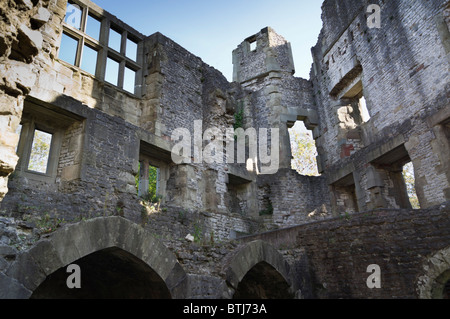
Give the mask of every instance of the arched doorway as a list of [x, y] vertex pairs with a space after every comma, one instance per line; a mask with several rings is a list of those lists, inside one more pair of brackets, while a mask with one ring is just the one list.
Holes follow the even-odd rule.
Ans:
[[[20, 255], [7, 272], [7, 277], [0, 281], [0, 290], [8, 291], [5, 297], [14, 299], [37, 298], [162, 298], [184, 299], [186, 295], [188, 277], [172, 252], [148, 232], [141, 227], [124, 218], [116, 217], [108, 217], [89, 220], [67, 226], [54, 233], [49, 237], [39, 242], [27, 252]], [[69, 291], [65, 289], [67, 280], [71, 273], [67, 273], [68, 265], [75, 265], [79, 266], [82, 288], [78, 291]]]
[[298, 285], [292, 283], [288, 263], [277, 250], [267, 243], [259, 240], [245, 244], [229, 259], [229, 263], [226, 268], [227, 270], [227, 283], [234, 289], [234, 293], [231, 297], [235, 299], [290, 299], [294, 297], [294, 292], [299, 289]]
[[143, 261], [131, 254], [121, 249], [115, 247], [106, 249], [93, 253], [78, 260], [72, 263], [80, 267], [80, 281], [81, 287], [70, 289], [67, 285], [67, 279], [71, 274], [67, 272], [67, 267], [62, 267], [48, 276], [44, 282], [34, 291], [31, 297], [33, 299], [170, 299], [171, 295], [165, 283], [159, 275]]
[[233, 297], [235, 299], [292, 299], [293, 295], [289, 291], [289, 285], [280, 273], [272, 266], [265, 262], [260, 262], [251, 269], [249, 271], [240, 282]]

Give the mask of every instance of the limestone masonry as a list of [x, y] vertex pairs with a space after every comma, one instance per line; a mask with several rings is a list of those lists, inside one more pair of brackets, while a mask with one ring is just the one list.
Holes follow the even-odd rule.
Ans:
[[[269, 26], [243, 40], [232, 53], [233, 82], [160, 32], [147, 37], [88, 0], [0, 0], [0, 298], [159, 298], [192, 299], [450, 298], [450, 2], [446, 0], [324, 0], [322, 7], [323, 28], [312, 51], [313, 62], [309, 79], [297, 78], [290, 43]], [[292, 154], [289, 130], [299, 120], [311, 131], [318, 151], [317, 164], [320, 176], [303, 176], [291, 167]], [[402, 168], [412, 162], [419, 209], [411, 204]], [[81, 289], [68, 289], [66, 268], [73, 263], [81, 267], [83, 285]], [[381, 288], [370, 288], [368, 266], [378, 265], [381, 272]], [[149, 177], [156, 167], [156, 193], [150, 198]], [[198, 160], [214, 144], [216, 161]], [[216, 128], [221, 134], [211, 134], [210, 145], [201, 139], [208, 128]], [[243, 145], [232, 129], [241, 128], [249, 137]], [[175, 163], [172, 150], [184, 145], [181, 161]], [[254, 140], [261, 142], [263, 136], [268, 143], [253, 149]], [[187, 133], [192, 139], [179, 141], [179, 132]], [[237, 160], [243, 149], [246, 155], [243, 162]], [[268, 166], [276, 169], [269, 174], [264, 173]]]

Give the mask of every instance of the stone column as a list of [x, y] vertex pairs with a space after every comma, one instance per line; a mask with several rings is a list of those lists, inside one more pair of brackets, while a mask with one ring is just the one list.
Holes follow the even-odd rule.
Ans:
[[146, 197], [149, 191], [149, 164], [148, 160], [142, 160], [141, 162], [140, 160], [139, 180], [139, 186], [138, 193], [139, 197], [143, 198]]
[[16, 131], [21, 119], [23, 107], [23, 98], [16, 98], [0, 92], [0, 202], [4, 197], [8, 190], [7, 184], [9, 175], [14, 171], [19, 158], [16, 154], [16, 150], [19, 140], [19, 136]]

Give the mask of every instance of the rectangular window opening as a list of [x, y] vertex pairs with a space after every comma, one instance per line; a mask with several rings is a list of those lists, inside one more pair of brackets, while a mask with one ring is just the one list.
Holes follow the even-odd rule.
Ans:
[[157, 203], [160, 199], [159, 191], [160, 169], [157, 167], [150, 165], [145, 161], [139, 161], [139, 171], [136, 177], [136, 188], [139, 196], [145, 200], [149, 201], [153, 203]]
[[97, 60], [98, 52], [94, 49], [87, 45], [84, 45], [83, 49], [83, 53], [80, 67], [85, 71], [91, 73], [89, 74], [95, 75], [96, 73]]
[[83, 11], [81, 7], [77, 4], [72, 1], [68, 1], [66, 9], [66, 15], [64, 19], [64, 22], [69, 25], [76, 29], [81, 30], [81, 24]]
[[138, 60], [137, 59], [137, 56], [138, 44], [132, 40], [128, 38], [127, 37], [126, 48], [126, 56], [130, 59], [134, 61]]
[[50, 151], [52, 139], [53, 135], [40, 130], [36, 129], [34, 133], [32, 147], [28, 166], [28, 170], [39, 173], [46, 174], [47, 173], [48, 163], [50, 155]]
[[62, 60], [73, 65], [75, 65], [76, 61], [77, 52], [79, 40], [63, 32], [58, 57]]
[[249, 43], [250, 45], [250, 51], [256, 51], [257, 47], [257, 41], [254, 41]]
[[118, 32], [111, 28], [109, 33], [109, 37], [108, 46], [116, 51], [120, 53], [121, 51], [121, 47], [122, 35]]
[[124, 85], [123, 89], [129, 92], [134, 94], [135, 92], [136, 76], [136, 72], [131, 69], [127, 67], [125, 67], [124, 78]]
[[[349, 122], [353, 122], [353, 126], [358, 126], [369, 121], [371, 117], [371, 115], [364, 95], [364, 91], [363, 87], [362, 80], [357, 78], [354, 82], [346, 91], [342, 96], [341, 99], [348, 102], [347, 110]], [[343, 109], [339, 110], [342, 114]]]
[[97, 20], [99, 19], [89, 14], [87, 18], [87, 21], [85, 33], [89, 36], [98, 41], [99, 40], [101, 25], [101, 21]]
[[111, 58], [108, 57], [107, 60], [106, 66], [105, 81], [117, 86], [118, 85], [119, 69], [119, 62], [116, 61]]
[[[61, 43], [58, 52], [58, 58], [91, 74], [99, 77], [106, 82], [119, 87], [128, 92], [135, 94], [140, 91], [136, 90], [141, 79], [135, 80], [141, 66], [137, 64], [138, 58], [139, 44], [142, 40], [139, 35], [128, 33], [124, 27], [119, 24], [115, 24], [110, 18], [103, 16], [88, 5], [74, 0], [68, 0], [66, 8], [66, 15], [64, 19]], [[109, 30], [105, 30], [107, 34], [107, 44], [100, 40], [104, 32], [102, 28], [105, 25], [110, 25]]]

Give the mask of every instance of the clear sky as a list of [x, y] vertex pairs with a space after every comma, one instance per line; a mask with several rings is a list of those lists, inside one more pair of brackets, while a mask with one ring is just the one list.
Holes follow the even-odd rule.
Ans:
[[232, 82], [232, 51], [246, 38], [258, 32], [263, 28], [269, 26], [291, 43], [296, 67], [296, 76], [308, 79], [312, 62], [311, 49], [316, 43], [322, 25], [321, 16], [321, 8], [322, 0], [188, 0], [92, 0], [98, 5], [117, 17], [138, 31], [147, 36], [159, 31], [202, 59], [206, 63], [222, 72], [228, 80]]

